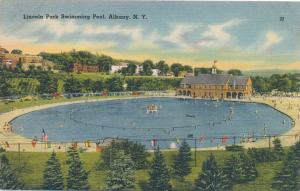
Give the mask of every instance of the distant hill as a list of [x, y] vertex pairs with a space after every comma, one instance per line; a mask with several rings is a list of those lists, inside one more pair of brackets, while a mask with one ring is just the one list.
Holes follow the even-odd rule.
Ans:
[[244, 75], [255, 76], [264, 76], [266, 77], [270, 76], [274, 74], [280, 74], [293, 73], [291, 74], [296, 73], [300, 73], [300, 70], [289, 70], [275, 69], [271, 69], [269, 70], [252, 70], [242, 71]]

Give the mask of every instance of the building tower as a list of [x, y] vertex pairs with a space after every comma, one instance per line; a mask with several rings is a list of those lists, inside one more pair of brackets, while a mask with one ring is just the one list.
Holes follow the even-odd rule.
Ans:
[[217, 74], [217, 70], [216, 65], [215, 65], [217, 61], [215, 60], [214, 59], [214, 63], [212, 67], [212, 74]]

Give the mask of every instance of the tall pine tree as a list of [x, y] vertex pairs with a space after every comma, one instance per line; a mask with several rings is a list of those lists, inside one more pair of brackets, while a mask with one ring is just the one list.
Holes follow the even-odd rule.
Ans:
[[178, 155], [176, 155], [174, 159], [174, 163], [173, 168], [175, 176], [179, 177], [182, 179], [186, 176], [191, 172], [190, 162], [192, 159], [191, 155], [192, 156], [190, 147], [186, 141], [184, 140], [182, 143], [181, 148], [180, 146]]
[[55, 152], [53, 152], [50, 157], [46, 164], [46, 167], [44, 171], [43, 178], [44, 182], [43, 183], [43, 189], [48, 190], [63, 190], [64, 188], [64, 179], [61, 170], [61, 166], [58, 159], [57, 158]]
[[135, 181], [135, 177], [134, 164], [130, 156], [126, 155], [125, 155], [123, 150], [120, 150], [117, 154], [115, 159], [112, 161], [111, 166], [107, 173], [106, 183], [109, 191], [127, 191], [132, 190], [134, 189]]
[[251, 159], [243, 152], [242, 151], [239, 155], [239, 159], [242, 169], [242, 173], [241, 171], [240, 178], [241, 182], [253, 181], [258, 175], [258, 173], [256, 169], [255, 162]]
[[13, 170], [12, 170], [10, 166], [9, 161], [5, 155], [4, 154], [1, 156], [0, 163], [0, 189], [10, 190], [14, 190], [21, 189], [22, 187], [22, 186], [18, 180], [17, 176], [16, 175]]
[[223, 172], [218, 166], [214, 156], [211, 153], [208, 160], [203, 163], [202, 168], [202, 172], [196, 180], [195, 185], [195, 191], [225, 191], [230, 189], [229, 181], [228, 180]]
[[77, 150], [75, 147], [71, 147], [68, 153], [69, 155], [69, 167], [67, 181], [67, 189], [72, 190], [88, 190], [90, 187], [88, 182], [88, 178], [89, 172], [86, 171], [83, 166], [83, 162], [81, 161]]
[[293, 146], [292, 146], [285, 160], [282, 168], [274, 177], [272, 183], [272, 188], [279, 191], [281, 191], [300, 190], [300, 142], [298, 142]]
[[281, 142], [279, 138], [275, 138], [277, 139], [273, 140], [273, 146], [274, 144], [273, 153], [274, 160], [281, 160], [285, 157], [285, 153], [283, 148], [281, 144]]
[[157, 148], [154, 153], [154, 157], [153, 161], [151, 165], [150, 172], [149, 171], [150, 178], [148, 183], [149, 189], [147, 190], [152, 191], [168, 191], [172, 190], [172, 188], [170, 182], [170, 176], [169, 171], [166, 164], [165, 159], [159, 148]]
[[229, 184], [229, 188], [232, 189], [232, 187], [239, 179], [237, 164], [238, 164], [238, 160], [236, 156], [232, 155], [227, 159], [226, 159], [224, 164], [223, 171], [226, 176], [227, 179]]

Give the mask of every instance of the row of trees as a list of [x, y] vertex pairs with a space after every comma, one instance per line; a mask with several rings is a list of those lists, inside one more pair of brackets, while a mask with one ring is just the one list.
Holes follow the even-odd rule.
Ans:
[[[153, 72], [152, 69], [158, 69], [159, 71], [159, 75], [163, 76], [167, 75], [168, 72], [173, 72], [174, 76], [177, 78], [181, 71], [182, 72], [187, 72], [192, 73], [193, 71], [192, 67], [188, 65], [183, 65], [179, 63], [173, 63], [170, 67], [165, 61], [161, 60], [154, 64], [152, 60], [145, 60], [142, 64], [141, 62], [142, 69], [139, 74], [145, 76], [151, 76]], [[131, 76], [135, 74], [136, 74], [137, 66], [136, 64], [130, 63], [129, 63], [127, 67], [122, 69], [120, 72], [124, 75]]]
[[[105, 148], [101, 154], [100, 162], [96, 165], [98, 170], [104, 170], [106, 174], [106, 190], [115, 191], [122, 191], [133, 190], [135, 186], [135, 171], [141, 169], [148, 169], [149, 177], [148, 181], [143, 187], [144, 190], [155, 191], [164, 191], [172, 190], [171, 179], [174, 178], [181, 182], [185, 182], [185, 177], [191, 173], [191, 164], [192, 156], [191, 149], [187, 142], [183, 141], [178, 152], [173, 158], [173, 162], [169, 169], [164, 156], [158, 146], [155, 150], [152, 162], [148, 162], [149, 154], [146, 150], [145, 146], [128, 140], [112, 142], [111, 146]], [[254, 155], [242, 151], [236, 154], [232, 154], [229, 158], [225, 159], [224, 164], [220, 166], [212, 153], [207, 160], [203, 162], [201, 171], [198, 177], [195, 181], [194, 188], [195, 191], [212, 191], [231, 190], [235, 184], [241, 184], [255, 180], [258, 175], [256, 168], [256, 159]], [[46, 163], [43, 176], [43, 189], [50, 190], [63, 190], [65, 187], [70, 190], [87, 190], [91, 187], [88, 182], [89, 172], [84, 168], [84, 164], [81, 160], [78, 151], [74, 146], [68, 149], [68, 157], [66, 162], [69, 166], [66, 181], [66, 186], [60, 163], [54, 151]], [[276, 156], [274, 160], [285, 160], [282, 168], [274, 178], [272, 185], [274, 189], [282, 191], [299, 190], [300, 186], [299, 180], [300, 176], [300, 142], [293, 146], [285, 159], [285, 155], [279, 139], [273, 141], [274, 146], [271, 152]], [[0, 162], [0, 189], [20, 189], [24, 187], [11, 167], [5, 155], [2, 155]]]
[[[136, 144], [125, 140], [123, 147], [121, 142], [112, 144], [112, 146], [104, 150], [101, 156], [103, 162], [99, 165], [106, 170], [108, 175], [107, 180], [108, 190], [118, 191], [134, 189], [134, 170], [148, 168], [149, 166], [149, 180], [143, 188], [144, 190], [155, 191], [165, 191], [172, 190], [172, 186], [170, 182], [172, 177], [180, 181], [184, 181], [185, 177], [191, 173], [191, 164], [192, 156], [190, 147], [186, 141], [183, 141], [178, 152], [173, 159], [173, 163], [169, 169], [164, 156], [160, 150], [159, 147], [155, 149], [153, 161], [148, 163], [147, 158], [148, 154], [143, 151], [144, 146], [139, 147], [138, 152], [131, 149], [138, 146]], [[201, 191], [232, 190], [233, 184], [243, 183], [255, 180], [258, 175], [255, 165], [255, 163], [248, 155], [242, 152], [238, 155], [233, 155], [225, 161], [224, 167], [218, 165], [213, 155], [211, 154], [208, 160], [203, 163], [201, 172], [195, 182], [194, 191]]]
[[[101, 72], [105, 72], [108, 73], [111, 69], [112, 65], [116, 64], [120, 61], [114, 59], [109, 56], [103, 55], [96, 55], [86, 51], [70, 51], [72, 52], [67, 52], [59, 54], [54, 54], [43, 52], [39, 54], [44, 59], [51, 61], [56, 64], [56, 69], [67, 72], [71, 72], [74, 66], [73, 65], [74, 63], [78, 63], [90, 65], [98, 65]], [[151, 76], [152, 74], [152, 69], [158, 69], [160, 75], [165, 75], [169, 72], [172, 71], [176, 77], [180, 72], [184, 71], [189, 72], [193, 72], [192, 67], [187, 65], [183, 65], [179, 63], [175, 63], [170, 66], [162, 60], [154, 64], [152, 60], [146, 60], [141, 63], [134, 61], [123, 61], [129, 63], [127, 67], [122, 69], [120, 72], [124, 75], [132, 76], [132, 75], [136, 74], [137, 67], [138, 65], [142, 66], [142, 70], [140, 71], [140, 75]]]
[[109, 56], [103, 55], [96, 55], [91, 53], [87, 51], [70, 51], [72, 52], [67, 52], [58, 54], [54, 54], [50, 53], [42, 52], [39, 54], [43, 59], [51, 61], [55, 64], [55, 69], [62, 71], [68, 72], [72, 72], [74, 65], [74, 63], [78, 63], [90, 65], [98, 65], [101, 71], [104, 72], [108, 72], [111, 70], [111, 66], [114, 64], [114, 60]]
[[253, 85], [253, 86], [256, 91], [256, 92], [263, 93], [268, 93], [275, 89], [280, 91], [287, 92], [292, 92], [299, 91], [300, 89], [300, 74], [298, 73], [294, 74], [285, 74], [279, 75], [281, 74], [275, 74], [269, 77], [265, 77], [259, 76], [252, 77]]
[[155, 78], [139, 76], [131, 77], [132, 76], [113, 75], [99, 79], [83, 79], [78, 76], [77, 78], [71, 75], [66, 75], [54, 73], [51, 71], [44, 71], [41, 69], [30, 67], [28, 71], [18, 70], [10, 70], [0, 66], [0, 97], [3, 97], [13, 95], [22, 95], [45, 94], [51, 94], [56, 92], [77, 93], [97, 92], [108, 91], [112, 92], [121, 91], [136, 91], [167, 90], [179, 87], [181, 79], [179, 78], [167, 78], [159, 77]]
[[[13, 70], [8, 69], [0, 65], [0, 97], [12, 95], [19, 95], [21, 92], [23, 95], [34, 94], [49, 94], [57, 92], [79, 92], [84, 93], [89, 92], [112, 91], [138, 91], [163, 90], [176, 89], [180, 84], [181, 78], [167, 78], [159, 77], [155, 78], [143, 76], [132, 76], [114, 75], [101, 79], [86, 79], [76, 78], [71, 75], [53, 73], [52, 71], [44, 71], [40, 68], [30, 67], [29, 70], [25, 71], [20, 67]], [[261, 77], [257, 76], [252, 78], [254, 88], [257, 93], [268, 93], [275, 89], [286, 92], [299, 91], [300, 85], [300, 74], [288, 74], [280, 75], [276, 74], [269, 77]], [[231, 70], [227, 72], [236, 75], [243, 75], [239, 70]], [[208, 69], [202, 68], [201, 73], [205, 73]], [[164, 62], [159, 64], [163, 66]], [[126, 83], [127, 87], [124, 86]]]
[[279, 191], [293, 191], [300, 190], [300, 142], [298, 142], [293, 146], [291, 147], [283, 163], [281, 170], [277, 173], [273, 179], [272, 184], [272, 188]]

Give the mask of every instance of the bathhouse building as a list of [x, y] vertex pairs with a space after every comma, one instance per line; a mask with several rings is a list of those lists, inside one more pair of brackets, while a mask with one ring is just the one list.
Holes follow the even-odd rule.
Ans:
[[229, 74], [217, 74], [217, 69], [213, 65], [211, 74], [200, 74], [197, 76], [186, 76], [181, 82], [180, 88], [178, 88], [176, 93], [180, 96], [187, 96], [203, 98], [220, 99], [225, 99], [223, 98], [232, 99], [230, 98], [236, 99], [240, 99], [251, 96], [253, 92], [251, 77], [247, 76], [237, 76]]

